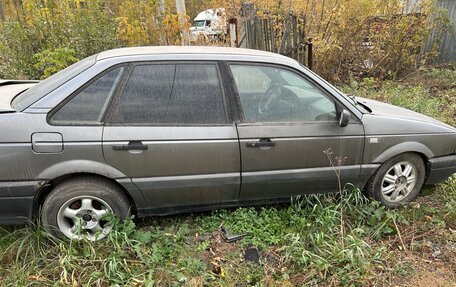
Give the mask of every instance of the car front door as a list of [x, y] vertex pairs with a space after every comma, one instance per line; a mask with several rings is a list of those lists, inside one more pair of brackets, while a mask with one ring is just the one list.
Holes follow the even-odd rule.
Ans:
[[237, 200], [240, 186], [240, 158], [236, 127], [229, 119], [218, 64], [213, 62], [150, 62], [134, 64], [130, 69], [130, 75], [108, 115], [103, 134], [103, 152], [107, 161], [130, 177], [135, 185], [142, 191], [149, 206], [155, 208], [163, 208], [223, 203]]
[[343, 107], [325, 91], [299, 72], [280, 66], [259, 64], [231, 63], [229, 65], [238, 100], [243, 112], [242, 120], [237, 126], [239, 136], [242, 164], [240, 200], [265, 199], [312, 193], [338, 191], [338, 174], [342, 175], [342, 184], [348, 182], [357, 183], [359, 174], [364, 138], [363, 126], [354, 116], [346, 127], [340, 127], [338, 117]]

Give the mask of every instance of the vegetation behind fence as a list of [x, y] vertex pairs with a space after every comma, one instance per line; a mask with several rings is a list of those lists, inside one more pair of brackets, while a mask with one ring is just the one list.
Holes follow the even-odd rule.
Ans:
[[[314, 61], [314, 70], [333, 83], [345, 82], [358, 77], [397, 78], [407, 74], [436, 54], [439, 38], [435, 40], [426, 54], [420, 56], [421, 47], [432, 29], [443, 29], [449, 24], [445, 12], [436, 8], [434, 0], [425, 0], [407, 10], [408, 14], [402, 14], [404, 1], [396, 0], [305, 0], [285, 1], [255, 0], [256, 18], [252, 27], [251, 22], [246, 24], [250, 47], [280, 52], [308, 65], [306, 54], [308, 37], [313, 39]], [[242, 22], [239, 12], [242, 6], [240, 0], [185, 1], [187, 8], [187, 24], [183, 25], [176, 14], [175, 1], [169, 0], [158, 1], [154, 0], [95, 0], [91, 1], [69, 0], [2, 0], [0, 7], [1, 16], [0, 31], [0, 78], [44, 78], [79, 59], [106, 49], [127, 46], [180, 44], [181, 31], [186, 28], [197, 13], [208, 8], [223, 7], [227, 10], [227, 18], [236, 17]], [[225, 41], [215, 45], [228, 45]], [[266, 30], [272, 33], [257, 33]]]
[[[447, 11], [439, 8], [434, 0], [416, 1], [412, 2], [404, 1], [354, 0], [341, 1], [335, 0], [300, 0], [295, 1], [254, 1], [255, 9], [255, 16], [251, 19], [244, 22], [249, 36], [254, 29], [261, 34], [256, 37], [256, 41], [271, 38], [276, 38], [275, 51], [296, 58], [286, 49], [279, 51], [279, 45], [284, 45], [293, 49], [297, 47], [303, 51], [309, 38], [312, 38], [314, 70], [325, 78], [334, 83], [348, 82], [352, 79], [363, 77], [374, 77], [382, 79], [391, 79], [403, 77], [413, 71], [421, 65], [436, 57], [441, 38], [436, 37], [432, 39], [430, 46], [424, 54], [422, 49], [431, 31], [445, 31], [450, 28]], [[259, 21], [272, 21], [273, 31], [264, 36], [264, 30], [257, 23], [252, 29], [252, 22]], [[233, 4], [230, 11], [234, 14], [243, 7], [240, 2], [239, 7]], [[247, 46], [262, 49], [262, 44], [247, 42]], [[294, 35], [297, 30], [299, 44], [297, 46]], [[297, 21], [287, 15], [295, 15]], [[300, 58], [301, 63], [308, 64], [305, 60]], [[270, 50], [266, 44], [264, 50]], [[299, 28], [303, 27], [302, 33]]]

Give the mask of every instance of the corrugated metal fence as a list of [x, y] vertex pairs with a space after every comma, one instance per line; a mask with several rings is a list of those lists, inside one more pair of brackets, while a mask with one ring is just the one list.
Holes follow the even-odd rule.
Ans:
[[424, 47], [424, 52], [430, 51], [432, 47], [436, 40], [440, 42], [440, 45], [438, 50], [439, 54], [436, 58], [432, 60], [431, 64], [439, 64], [456, 63], [456, 0], [438, 0], [437, 3], [438, 8], [444, 9], [448, 11], [448, 16], [452, 27], [450, 29], [447, 33], [441, 33], [437, 31], [432, 32], [426, 43]]

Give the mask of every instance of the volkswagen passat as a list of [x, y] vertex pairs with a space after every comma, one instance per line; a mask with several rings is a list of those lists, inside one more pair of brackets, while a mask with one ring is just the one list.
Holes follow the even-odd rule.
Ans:
[[294, 60], [277, 54], [253, 50], [211, 47], [142, 47], [106, 51], [83, 60], [41, 82], [3, 81], [0, 85], [0, 224], [24, 223], [40, 216], [43, 225], [53, 234], [76, 239], [86, 237], [91, 240], [103, 238], [111, 229], [104, 216], [111, 213], [122, 219], [133, 213], [140, 217], [262, 203], [287, 199], [291, 196], [312, 193], [336, 192], [338, 188], [336, 173], [324, 151], [331, 150], [333, 157], [344, 158], [336, 168], [340, 171], [342, 183], [353, 183], [389, 208], [415, 199], [424, 183], [433, 184], [441, 182], [456, 171], [456, 129], [429, 117], [401, 108], [367, 99], [348, 97]]

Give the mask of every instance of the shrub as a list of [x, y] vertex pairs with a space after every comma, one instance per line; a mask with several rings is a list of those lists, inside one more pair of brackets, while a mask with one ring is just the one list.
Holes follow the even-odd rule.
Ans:
[[[80, 59], [92, 54], [115, 47], [119, 45], [116, 35], [116, 25], [115, 18], [103, 0], [86, 1], [84, 7], [76, 5], [76, 1], [67, 0], [57, 1], [51, 1], [25, 0], [9, 14], [6, 21], [1, 24], [0, 37], [0, 78], [16, 78], [20, 77], [37, 78], [43, 77], [43, 68], [41, 61], [47, 57], [53, 57], [59, 64], [50, 64], [55, 68], [50, 70], [48, 66], [47, 73], [55, 72], [71, 63], [76, 59]], [[62, 61], [63, 54], [66, 59]]]
[[[254, 4], [258, 10], [256, 15], [269, 15], [273, 17], [282, 18], [289, 12], [305, 15], [306, 23], [306, 37], [313, 38], [314, 64], [314, 70], [325, 78], [334, 83], [346, 82], [352, 77], [374, 77], [382, 79], [392, 79], [405, 75], [436, 54], [433, 50], [426, 54], [421, 54], [421, 48], [432, 30], [446, 29], [448, 25], [448, 19], [446, 11], [436, 9], [435, 0], [414, 1], [418, 3], [411, 8], [407, 1], [393, 0], [389, 1], [377, 0], [315, 0], [277, 1], [255, 0]], [[231, 16], [236, 16], [241, 7], [241, 1], [212, 0], [214, 7], [226, 7]], [[280, 35], [285, 28], [279, 25], [276, 32]], [[434, 48], [439, 45], [436, 41]]]
[[41, 73], [41, 79], [44, 79], [59, 71], [72, 64], [78, 61], [79, 59], [75, 57], [76, 52], [72, 49], [66, 48], [59, 48], [54, 50], [45, 50], [41, 52], [34, 55], [33, 58], [37, 61], [34, 65], [37, 71]]

